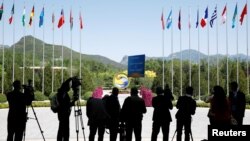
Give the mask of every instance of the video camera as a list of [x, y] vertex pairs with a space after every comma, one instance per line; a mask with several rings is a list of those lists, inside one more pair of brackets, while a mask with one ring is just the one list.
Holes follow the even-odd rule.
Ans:
[[79, 87], [81, 84], [81, 79], [80, 79], [76, 76], [75, 76], [71, 78], [72, 82], [71, 88], [73, 89], [73, 98], [74, 100], [78, 100], [79, 98]]
[[29, 78], [28, 83], [27, 85], [22, 85], [24, 90], [24, 93], [27, 97], [27, 105], [31, 105], [31, 104], [34, 99], [34, 89], [31, 83], [32, 83], [32, 79], [31, 81]]

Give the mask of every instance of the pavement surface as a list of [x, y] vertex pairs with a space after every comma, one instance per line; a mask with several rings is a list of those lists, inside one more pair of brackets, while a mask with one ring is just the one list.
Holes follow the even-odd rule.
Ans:
[[[57, 115], [51, 111], [49, 107], [45, 108], [34, 108], [34, 113], [30, 107], [28, 115], [30, 117], [27, 123], [26, 137], [26, 141], [43, 141], [42, 135], [44, 136], [46, 141], [56, 141], [57, 132], [58, 128], [58, 122]], [[192, 124], [192, 134], [195, 141], [200, 141], [207, 138], [207, 126], [209, 122], [207, 116], [208, 108], [197, 108], [196, 113], [193, 117]], [[84, 133], [87, 141], [88, 141], [89, 127], [87, 126], [86, 107], [81, 107], [82, 111], [82, 117], [75, 118], [74, 113], [74, 107], [72, 110], [70, 120], [70, 141], [76, 141], [77, 139], [76, 127], [77, 127], [75, 123], [76, 119], [83, 119], [83, 125], [84, 126], [79, 125], [79, 130], [78, 137], [79, 141], [84, 141], [83, 134]], [[152, 106], [147, 108], [147, 113], [144, 115], [142, 123], [142, 141], [150, 141], [151, 134], [152, 130], [152, 120], [153, 110]], [[0, 109], [0, 141], [5, 141], [7, 136], [7, 121], [8, 109]], [[175, 115], [178, 109], [174, 108], [171, 112], [172, 117], [173, 121], [170, 124], [169, 140], [175, 139], [176, 136], [173, 138], [176, 128], [176, 122]], [[246, 110], [246, 112], [243, 124], [247, 124], [250, 125], [250, 110]], [[123, 104], [124, 100], [129, 94], [122, 94], [118, 96], [121, 105]], [[105, 141], [109, 141], [109, 134], [105, 133], [104, 138]], [[162, 133], [160, 132], [158, 136], [158, 141], [162, 140]], [[34, 114], [36, 114], [37, 118], [35, 118]], [[40, 131], [39, 125], [42, 129]], [[84, 129], [83, 131], [82, 126]], [[97, 141], [97, 136], [96, 139]], [[134, 136], [133, 139], [134, 141]]]

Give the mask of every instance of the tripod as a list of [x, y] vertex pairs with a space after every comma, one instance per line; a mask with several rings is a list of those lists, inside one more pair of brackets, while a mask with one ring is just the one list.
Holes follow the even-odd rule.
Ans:
[[[191, 140], [193, 141], [193, 138], [191, 129], [190, 128], [190, 133], [189, 133], [191, 137]], [[174, 137], [177, 132], [177, 130], [175, 130], [175, 132], [171, 140], [172, 141], [173, 141]], [[184, 129], [183, 128], [183, 130], [184, 130]]]
[[[40, 131], [44, 141], [45, 141], [45, 136], [44, 138], [43, 132], [39, 123], [37, 116], [33, 107], [31, 103], [31, 108], [35, 117], [35, 119], [36, 120]], [[34, 118], [32, 118], [28, 117], [28, 105], [26, 108], [26, 121], [23, 135], [23, 140], [25, 141], [26, 133], [26, 126], [28, 119], [34, 119]]]
[[82, 128], [84, 141], [86, 141], [84, 130], [83, 118], [82, 117], [82, 112], [80, 104], [80, 100], [79, 99], [76, 101], [76, 105], [74, 105], [74, 109], [75, 113], [74, 112], [75, 120], [76, 131], [77, 137], [77, 141], [79, 140], [79, 121], [80, 123]]

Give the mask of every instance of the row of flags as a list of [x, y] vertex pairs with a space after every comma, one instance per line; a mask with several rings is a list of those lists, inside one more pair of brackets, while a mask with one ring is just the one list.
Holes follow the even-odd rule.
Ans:
[[[64, 12], [62, 8], [61, 13], [58, 23], [57, 27], [60, 28], [62, 27], [65, 22], [64, 16]], [[44, 23], [44, 15], [45, 11], [44, 7], [43, 7], [39, 17], [39, 27], [42, 27]], [[30, 26], [32, 26], [33, 21], [35, 13], [35, 7], [33, 6], [30, 14], [29, 25]], [[11, 10], [11, 14], [9, 18], [9, 24], [12, 24], [13, 23], [14, 13], [15, 12], [14, 3]], [[22, 24], [24, 27], [26, 23], [25, 21], [26, 11], [24, 6], [22, 17]], [[72, 31], [73, 27], [73, 18], [72, 11], [70, 11], [70, 28]], [[2, 20], [2, 16], [4, 11], [4, 9], [3, 2], [0, 8], [0, 21]], [[80, 12], [79, 16], [80, 24], [80, 29], [83, 29], [83, 22], [82, 17]], [[54, 25], [55, 21], [55, 17], [53, 12], [52, 14], [52, 22]]]
[[[198, 28], [199, 24], [203, 28], [207, 25], [208, 13], [208, 6], [205, 10], [204, 14], [204, 18], [203, 16], [200, 21], [199, 16], [199, 10], [197, 10], [197, 15], [196, 28]], [[168, 18], [167, 16], [166, 25], [165, 23], [163, 11], [161, 17], [162, 29], [165, 30], [165, 25], [168, 30], [171, 27], [172, 23], [172, 9], [169, 13]], [[212, 28], [214, 24], [214, 20], [217, 19], [217, 5], [216, 5], [211, 17], [209, 24], [210, 24], [211, 28]], [[240, 20], [241, 25], [243, 24], [244, 18], [247, 13], [247, 5], [246, 3], [241, 13], [239, 22]], [[232, 28], [234, 28], [236, 23], [236, 18], [238, 10], [237, 5], [238, 4], [236, 4], [232, 20]], [[227, 6], [226, 4], [222, 12], [222, 23], [223, 25], [226, 21], [227, 10]], [[181, 30], [181, 10], [179, 10], [178, 25], [178, 29]], [[189, 16], [188, 27], [191, 28], [191, 24], [190, 15]]]

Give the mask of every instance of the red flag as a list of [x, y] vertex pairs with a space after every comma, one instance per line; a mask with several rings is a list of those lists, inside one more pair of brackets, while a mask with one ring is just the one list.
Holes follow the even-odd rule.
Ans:
[[244, 17], [247, 13], [247, 4], [245, 4], [244, 8], [240, 16], [240, 20], [241, 24], [242, 25], [244, 18]]
[[13, 20], [14, 10], [14, 3], [11, 11], [11, 15], [9, 19], [9, 24], [11, 24]]
[[225, 4], [225, 6], [222, 13], [222, 23], [223, 25], [226, 21], [226, 16], [227, 6]]
[[162, 13], [161, 17], [162, 27], [163, 31], [165, 29], [164, 18], [163, 11]]
[[83, 23], [81, 15], [81, 12], [80, 14], [80, 18], [79, 16], [80, 20], [80, 29], [83, 29]]
[[206, 21], [208, 17], [208, 6], [205, 11], [205, 15], [204, 16], [201, 20], [200, 24], [203, 29], [206, 25]]
[[58, 28], [59, 28], [63, 25], [65, 21], [64, 20], [64, 13], [62, 8], [61, 12], [61, 16], [58, 23]]

